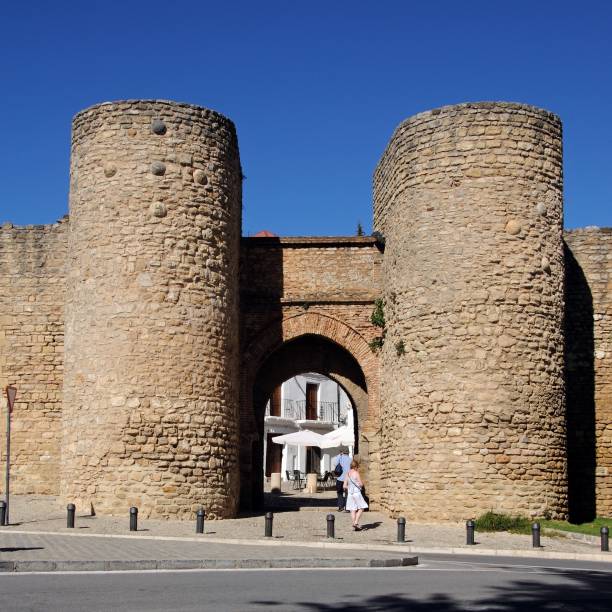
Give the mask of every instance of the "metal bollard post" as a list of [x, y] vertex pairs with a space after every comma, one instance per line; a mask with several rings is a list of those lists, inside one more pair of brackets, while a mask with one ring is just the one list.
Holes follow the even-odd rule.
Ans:
[[75, 512], [76, 508], [74, 504], [71, 503], [67, 505], [67, 528], [74, 528], [75, 524]]
[[601, 527], [600, 531], [601, 543], [601, 551], [608, 552], [609, 552], [609, 528], [605, 526]]
[[540, 525], [537, 521], [532, 524], [532, 547], [535, 548], [540, 548]]
[[130, 507], [130, 531], [137, 531], [138, 512], [138, 508], [134, 507]]
[[6, 522], [6, 502], [4, 501], [0, 501], [0, 526], [4, 526]]
[[273, 513], [268, 511], [265, 515], [265, 537], [272, 537], [273, 525]]
[[397, 542], [404, 543], [405, 541], [405, 531], [406, 519], [403, 517], [399, 517], [397, 520]]
[[199, 534], [203, 534], [204, 532], [204, 528], [205, 512], [203, 508], [201, 508], [197, 511], [196, 516], [196, 533]]
[[327, 517], [327, 538], [335, 538], [335, 516], [332, 514], [328, 514]]
[[475, 529], [475, 524], [473, 520], [468, 520], [466, 523], [466, 544], [469, 545], [475, 545], [474, 537]]

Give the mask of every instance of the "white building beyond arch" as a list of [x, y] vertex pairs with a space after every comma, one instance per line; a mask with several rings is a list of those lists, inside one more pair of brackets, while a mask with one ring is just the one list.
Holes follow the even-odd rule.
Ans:
[[[272, 416], [271, 399], [266, 405], [264, 425], [264, 476], [269, 465], [267, 453], [275, 451], [273, 442], [269, 442], [271, 436], [281, 435], [305, 429], [324, 434], [344, 426], [354, 431], [353, 407], [349, 397], [341, 386], [327, 376], [312, 372], [295, 376], [283, 382], [280, 388], [280, 416]], [[278, 445], [282, 456], [280, 471], [282, 479], [287, 481], [287, 472], [292, 473], [294, 469], [304, 473], [314, 468], [308, 463], [307, 448], [293, 445]], [[320, 460], [317, 471], [321, 476], [332, 469], [332, 459], [338, 452], [340, 448], [328, 448], [326, 449], [315, 449], [315, 453], [320, 452]], [[317, 385], [316, 418], [306, 412], [308, 385]], [[349, 453], [353, 455], [353, 448], [349, 446]], [[311, 457], [311, 462], [317, 459]]]

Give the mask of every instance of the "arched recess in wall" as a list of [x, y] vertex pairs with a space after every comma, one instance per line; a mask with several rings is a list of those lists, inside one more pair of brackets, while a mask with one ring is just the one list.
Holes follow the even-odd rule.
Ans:
[[[243, 356], [241, 403], [241, 505], [245, 510], [261, 506], [263, 485], [262, 464], [263, 414], [267, 400], [273, 388], [292, 376], [310, 371], [321, 373], [338, 382], [345, 390], [353, 403], [359, 430], [359, 450], [366, 472], [372, 455], [372, 441], [377, 437], [379, 429], [378, 390], [378, 362], [364, 338], [353, 329], [338, 319], [315, 312], [309, 312], [279, 320], [262, 331], [249, 345]], [[372, 466], [370, 472], [378, 474], [378, 466]], [[375, 494], [376, 485], [370, 488], [371, 496]]]

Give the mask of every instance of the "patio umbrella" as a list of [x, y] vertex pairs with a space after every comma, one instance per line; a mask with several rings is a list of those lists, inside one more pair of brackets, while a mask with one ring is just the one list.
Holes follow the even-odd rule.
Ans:
[[321, 448], [331, 448], [341, 446], [354, 446], [354, 432], [346, 426], [344, 426], [331, 431], [322, 436], [323, 440]]
[[309, 430], [300, 430], [295, 432], [274, 437], [272, 441], [278, 444], [288, 444], [304, 446], [314, 446], [321, 447], [325, 443], [324, 436]]

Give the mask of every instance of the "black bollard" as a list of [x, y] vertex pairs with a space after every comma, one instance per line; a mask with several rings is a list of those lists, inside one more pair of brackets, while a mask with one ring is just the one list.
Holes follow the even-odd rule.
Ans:
[[196, 533], [199, 534], [203, 534], [204, 532], [204, 528], [205, 512], [203, 508], [201, 508], [197, 511], [196, 516]]
[[535, 548], [539, 548], [541, 547], [540, 542], [540, 525], [537, 521], [532, 524], [532, 547]]
[[327, 538], [335, 538], [335, 516], [332, 514], [328, 514], [327, 517]]
[[273, 529], [273, 513], [268, 511], [265, 515], [265, 537], [272, 537]]
[[4, 501], [0, 501], [0, 526], [4, 526], [6, 522], [6, 502]]
[[402, 543], [406, 542], [405, 541], [405, 531], [406, 519], [403, 517], [399, 517], [397, 520], [397, 542]]
[[137, 531], [138, 513], [138, 508], [134, 507], [130, 507], [130, 531]]
[[75, 512], [76, 508], [74, 504], [71, 503], [67, 505], [67, 528], [74, 528], [75, 524]]
[[475, 528], [475, 524], [473, 520], [468, 520], [466, 523], [466, 544], [469, 545], [475, 545], [474, 536]]
[[601, 551], [608, 552], [609, 552], [609, 528], [605, 526], [604, 526], [600, 528], [601, 546]]

